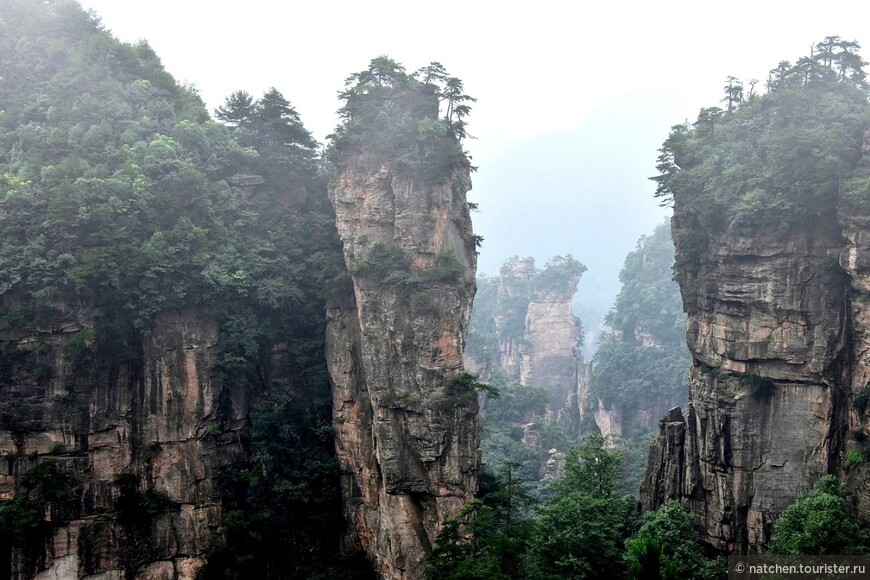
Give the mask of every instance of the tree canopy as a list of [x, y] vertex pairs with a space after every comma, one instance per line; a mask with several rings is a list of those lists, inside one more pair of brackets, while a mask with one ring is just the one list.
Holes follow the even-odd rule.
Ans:
[[771, 554], [802, 555], [866, 554], [870, 548], [870, 538], [848, 511], [844, 492], [838, 479], [831, 475], [824, 475], [819, 480], [811, 493], [799, 499], [787, 508], [775, 525], [769, 548]]
[[342, 121], [332, 136], [331, 158], [340, 159], [343, 152], [357, 149], [364, 143], [366, 151], [390, 161], [397, 171], [411, 172], [431, 180], [438, 180], [450, 175], [458, 166], [470, 166], [459, 143], [466, 137], [466, 120], [473, 98], [463, 94], [463, 81], [449, 75], [440, 63], [435, 62], [413, 73], [408, 73], [403, 66], [387, 56], [381, 56], [372, 60], [367, 69], [350, 75], [345, 82], [345, 90], [338, 95], [343, 102], [339, 115]]
[[[331, 432], [331, 394], [323, 351], [326, 300], [345, 270], [316, 144], [288, 100], [272, 88], [256, 101], [246, 91], [234, 91], [212, 121], [194, 88], [175, 83], [147, 43], [123, 44], [112, 37], [74, 1], [9, 0], [0, 7], [0, 329], [0, 386], [6, 394], [18, 387], [9, 377], [47, 367], [38, 346], [23, 350], [10, 336], [37, 335], [71, 310], [81, 311], [86, 329], [72, 336], [62, 351], [78, 364], [62, 404], [87, 405], [90, 384], [116, 368], [142, 366], [142, 345], [160, 313], [186, 312], [219, 324], [215, 381], [224, 386], [220, 407], [204, 437], [217, 440], [233, 422], [231, 400], [255, 401], [250, 424], [240, 435], [249, 457], [225, 468], [220, 479], [227, 542], [210, 548], [206, 577], [308, 577], [317, 571], [348, 578], [334, 554], [341, 528], [338, 472]], [[43, 522], [44, 503], [55, 499], [30, 494], [0, 503], [0, 520], [42, 532], [62, 521]], [[123, 516], [125, 506], [150, 506], [155, 498], [127, 494], [114, 508]], [[134, 455], [148, 453], [147, 443], [133, 437]], [[252, 177], [255, 185], [246, 193], [241, 177]], [[124, 489], [136, 490], [134, 482], [123, 479]], [[4, 417], [12, 401], [3, 395]]]
[[742, 229], [762, 226], [784, 231], [835, 211], [840, 200], [867, 203], [870, 168], [861, 165], [861, 148], [868, 121], [868, 92], [858, 43], [830, 36], [815, 46], [811, 54], [793, 64], [784, 60], [771, 71], [766, 94], [744, 98], [741, 82], [731, 76], [726, 87], [726, 109], [711, 107], [702, 109], [695, 122], [675, 126], [659, 151], [656, 195], [666, 203], [674, 202], [681, 220], [695, 225], [677, 234], [678, 248], [677, 274], [683, 276], [696, 270], [699, 254], [710, 234], [725, 229]]

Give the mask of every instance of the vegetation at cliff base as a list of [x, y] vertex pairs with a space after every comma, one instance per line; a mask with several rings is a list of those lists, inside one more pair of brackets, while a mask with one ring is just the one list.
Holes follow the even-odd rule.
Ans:
[[789, 506], [776, 523], [769, 547], [770, 554], [797, 555], [870, 554], [870, 532], [856, 520], [849, 510], [844, 491], [838, 479], [831, 475], [824, 475], [819, 480], [811, 493], [799, 499]]
[[567, 454], [563, 475], [549, 485], [549, 497], [539, 502], [527, 493], [517, 473], [518, 464], [506, 462], [497, 475], [484, 471], [478, 496], [458, 517], [447, 521], [427, 566], [427, 577], [434, 580], [487, 579], [534, 579], [653, 578], [710, 580], [726, 576], [722, 560], [704, 557], [693, 517], [674, 502], [642, 516], [636, 510], [636, 499], [619, 494], [622, 471], [622, 454], [599, 435], [591, 435]]

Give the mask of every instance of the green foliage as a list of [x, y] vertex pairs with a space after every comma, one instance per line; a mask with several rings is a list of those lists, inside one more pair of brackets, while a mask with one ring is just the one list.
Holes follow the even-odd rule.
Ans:
[[343, 153], [364, 146], [366, 152], [391, 161], [393, 169], [402, 174], [412, 174], [435, 182], [448, 178], [458, 167], [470, 167], [460, 144], [461, 139], [466, 136], [465, 119], [470, 110], [468, 103], [475, 100], [462, 93], [462, 81], [449, 76], [440, 64], [434, 63], [412, 74], [407, 73], [402, 65], [383, 55], [372, 60], [368, 69], [351, 75], [346, 81], [346, 89], [339, 96], [345, 102], [339, 112], [342, 122], [333, 134], [332, 159], [337, 162]]
[[587, 267], [575, 259], [570, 254], [565, 256], [556, 256], [550, 259], [542, 270], [534, 272], [530, 279], [533, 292], [544, 294], [551, 292], [572, 296], [576, 291], [581, 275], [586, 271]]
[[[630, 412], [636, 409], [668, 408], [685, 403], [688, 391], [687, 380], [690, 357], [685, 345], [685, 316], [678, 286], [670, 279], [674, 259], [668, 224], [662, 224], [650, 235], [641, 237], [635, 250], [626, 257], [620, 276], [622, 287], [614, 305], [605, 320], [612, 332], [602, 334], [594, 359], [589, 391], [593, 400], [600, 400], [607, 406]], [[625, 492], [634, 492], [643, 476], [646, 465], [650, 432], [627, 424], [619, 444], [625, 453], [626, 478], [623, 483]]]
[[529, 553], [530, 577], [548, 580], [594, 578], [620, 578], [623, 530], [629, 511], [629, 503], [618, 497], [598, 497], [575, 491], [559, 497], [543, 508], [536, 523]]
[[76, 373], [81, 374], [87, 372], [94, 355], [92, 347], [95, 337], [93, 330], [80, 330], [69, 337], [65, 343], [62, 350], [64, 356], [73, 366]]
[[510, 381], [503, 373], [493, 375], [492, 383], [498, 391], [500, 395], [497, 400], [487, 400], [485, 420], [494, 423], [527, 423], [534, 422], [535, 418], [541, 416], [546, 408], [549, 396], [544, 388], [522, 385], [514, 381]]
[[833, 36], [818, 45], [813, 55], [800, 60], [794, 66], [784, 61], [771, 74], [768, 94], [742, 102], [731, 102], [730, 111], [703, 108], [695, 123], [675, 126], [661, 148], [657, 166], [657, 197], [674, 202], [680, 229], [677, 233], [677, 277], [696, 275], [700, 257], [710, 236], [727, 228], [742, 230], [764, 227], [783, 232], [835, 211], [840, 198], [861, 204], [866, 195], [866, 169], [860, 169], [862, 137], [868, 121], [867, 89], [857, 43], [845, 43]]
[[631, 580], [679, 580], [687, 577], [681, 577], [677, 572], [674, 565], [664, 554], [664, 545], [654, 537], [644, 536], [633, 539], [628, 545], [627, 554], [628, 567], [626, 576]]
[[504, 579], [525, 578], [525, 556], [532, 533], [532, 523], [528, 515], [531, 499], [515, 474], [516, 464], [507, 463], [498, 475], [490, 474], [484, 466], [481, 475], [481, 484], [478, 499], [473, 500], [456, 518], [446, 521], [444, 528], [436, 540], [435, 547], [426, 567], [427, 578], [434, 580], [482, 579]]
[[498, 298], [499, 278], [478, 275], [477, 280], [477, 290], [475, 294], [469, 325], [465, 354], [486, 367], [491, 368], [499, 356], [498, 335], [494, 316]]
[[495, 386], [477, 381], [477, 376], [471, 373], [465, 372], [450, 379], [445, 388], [445, 395], [440, 404], [448, 408], [454, 408], [470, 398], [476, 398], [479, 393], [484, 393], [490, 398], [496, 398], [500, 396], [500, 392]]
[[598, 434], [586, 438], [581, 446], [567, 455], [563, 477], [553, 484], [553, 497], [542, 510], [537, 520], [529, 551], [529, 577], [546, 579], [619, 577], [622, 571], [621, 556], [633, 510], [633, 499], [619, 497], [616, 493], [622, 470], [620, 451], [608, 449], [606, 440]]
[[870, 207], [870, 176], [859, 176], [847, 180], [843, 185], [842, 199], [852, 205], [865, 209]]
[[43, 518], [44, 513], [37, 504], [27, 501], [24, 495], [18, 495], [11, 500], [0, 502], [0, 538], [5, 546], [18, 545], [37, 535], [44, 525]]
[[[702, 579], [709, 577], [709, 566], [701, 551], [700, 540], [692, 516], [675, 501], [670, 501], [658, 510], [645, 514], [643, 523], [634, 538], [627, 543], [626, 559], [629, 570], [645, 570], [651, 573], [652, 560], [647, 558], [650, 554], [651, 547], [657, 547], [659, 555], [657, 572], [660, 576], [651, 575], [646, 578]], [[634, 578], [642, 578], [642, 575], [635, 573]]]
[[848, 453], [844, 462], [843, 466], [847, 471], [867, 461], [870, 456], [867, 451], [858, 449], [851, 449]]
[[[200, 99], [172, 82], [148, 47], [119, 44], [87, 19], [77, 18], [75, 27], [61, 20], [57, 7], [31, 2], [33, 9], [21, 23], [22, 13], [3, 19], [4, 39], [11, 43], [26, 33], [29, 40], [2, 51], [11, 57], [2, 71], [5, 90], [20, 89], [2, 95], [6, 108], [2, 119], [5, 144], [0, 162], [4, 194], [0, 200], [0, 269], [4, 274], [0, 289], [20, 297], [53, 295], [93, 305], [107, 326], [93, 329], [98, 347], [118, 342], [114, 331], [126, 337], [119, 343], [126, 346], [133, 334], [149, 327], [156, 312], [209, 304], [241, 294], [276, 278], [288, 297], [297, 286], [291, 278], [293, 269], [271, 268], [281, 260], [270, 260], [269, 272], [247, 270], [264, 262], [260, 247], [250, 238], [264, 238], [249, 227], [274, 220], [255, 220], [224, 180], [239, 168], [239, 145], [222, 126], [207, 121]], [[299, 182], [286, 173], [274, 173], [275, 182]], [[31, 40], [39, 43], [39, 50], [21, 51]], [[52, 65], [59, 60], [67, 63], [61, 70]]]
[[411, 268], [409, 259], [402, 250], [395, 246], [387, 245], [380, 242], [373, 242], [369, 248], [368, 255], [353, 268], [353, 274], [366, 277], [383, 283], [404, 286], [416, 285], [420, 280], [411, 274]]
[[870, 545], [866, 531], [861, 529], [855, 519], [848, 512], [842, 488], [836, 477], [829, 475], [821, 476], [813, 492], [790, 505], [776, 523], [769, 547], [769, 552], [773, 554], [802, 555], [865, 554]]
[[[481, 409], [482, 428], [481, 447], [483, 462], [488, 465], [499, 465], [516, 464], [515, 477], [531, 486], [540, 486], [539, 465], [543, 453], [553, 447], [563, 448], [567, 438], [561, 428], [545, 418], [549, 396], [543, 388], [521, 385], [517, 380], [512, 380], [504, 373], [499, 371], [492, 374], [490, 381], [500, 394], [498, 398], [487, 397], [483, 402]], [[528, 445], [527, 435], [538, 443], [532, 446]]]
[[[127, 45], [116, 41], [73, 1], [10, 0], [3, 5], [0, 21], [0, 216], [0, 329], [20, 331], [53, 326], [62, 316], [53, 303], [94, 312], [94, 327], [68, 336], [62, 353], [85, 371], [122, 373], [140, 367], [143, 344], [160, 314], [185, 312], [220, 325], [214, 372], [227, 388], [206, 433], [218, 439], [236, 400], [261, 401], [260, 409], [242, 438], [253, 461], [228, 468], [221, 490], [230, 532], [269, 540], [235, 544], [226, 551], [215, 545], [206, 573], [219, 577], [245, 576], [246, 562], [257, 562], [257, 578], [344, 576], [326, 555], [334, 553], [341, 527], [337, 475], [330, 429], [330, 388], [323, 354], [326, 299], [347, 277], [316, 145], [287, 99], [271, 88], [258, 101], [238, 90], [216, 114], [225, 124], [211, 121], [196, 92], [176, 83], [147, 44]], [[150, 555], [140, 527], [172, 507], [157, 489], [141, 489], [135, 478], [122, 477], [118, 482], [118, 510], [130, 535], [122, 566], [131, 570]], [[15, 342], [1, 341], [0, 381], [25, 373], [38, 378], [49, 353], [20, 349]], [[260, 176], [264, 182], [250, 191], [230, 186], [238, 176]], [[16, 513], [42, 506], [15, 498]], [[65, 378], [85, 386], [85, 375]], [[134, 452], [153, 453], [140, 444]]]
[[[365, 565], [335, 557], [332, 539], [341, 526], [338, 468], [334, 455], [328, 391], [314, 391], [311, 384], [300, 383], [276, 390], [262, 400], [253, 415], [248, 444], [253, 461], [250, 466], [227, 470], [220, 481], [225, 496], [224, 539], [211, 546], [202, 578], [237, 578], [336, 577], [365, 578]], [[326, 380], [310, 376], [308, 380]]]
[[685, 349], [673, 345], [667, 350], [646, 346], [636, 341], [633, 334], [626, 337], [609, 334], [603, 335], [593, 361], [593, 377], [589, 392], [602, 397], [603, 401], [628, 409], [643, 407], [664, 397], [676, 403], [686, 398], [687, 392], [686, 380], [689, 358]]
[[563, 478], [554, 483], [555, 495], [566, 494], [575, 491], [598, 497], [608, 498], [616, 496], [619, 482], [623, 475], [622, 452], [616, 449], [611, 449], [608, 440], [600, 435], [594, 434], [586, 437], [579, 446], [566, 455]]
[[[22, 472], [20, 483], [16, 488], [14, 497], [9, 500], [0, 500], [0, 560], [7, 563], [12, 562], [13, 548], [16, 552], [18, 566], [30, 576], [35, 576], [42, 554], [42, 546], [51, 536], [53, 526], [63, 523], [67, 505], [74, 499], [73, 486], [74, 482], [71, 476], [61, 469], [55, 460], [41, 460], [34, 456], [31, 460], [39, 462], [32, 469]], [[48, 513], [51, 517], [45, 518]]]
[[458, 282], [466, 270], [451, 251], [437, 253], [433, 266], [427, 274], [426, 278], [431, 281], [444, 282]]

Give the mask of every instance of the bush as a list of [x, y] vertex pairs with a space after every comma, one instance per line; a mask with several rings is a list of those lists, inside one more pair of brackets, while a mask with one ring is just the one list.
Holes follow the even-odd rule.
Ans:
[[373, 242], [370, 246], [368, 256], [352, 269], [353, 274], [388, 284], [403, 286], [413, 285], [420, 280], [411, 273], [411, 267], [408, 258], [402, 250], [394, 246], [389, 246], [379, 242]]
[[655, 512], [649, 512], [644, 515], [644, 521], [634, 538], [627, 543], [627, 562], [630, 570], [648, 569], [652, 564], [650, 551], [651, 547], [657, 547], [660, 555], [657, 570], [662, 578], [677, 578], [681, 579], [704, 578], [704, 571], [707, 565], [700, 546], [700, 539], [691, 514], [684, 510], [678, 502], [672, 500]]
[[478, 382], [476, 375], [466, 372], [456, 376], [449, 380], [445, 388], [445, 395], [439, 405], [444, 409], [451, 409], [456, 407], [463, 403], [475, 398], [479, 392], [484, 392], [491, 397], [499, 397], [499, 390], [495, 387], [485, 383]]
[[868, 458], [868, 453], [865, 451], [857, 449], [852, 449], [854, 450], [849, 451], [844, 462], [843, 466], [847, 471], [865, 462]]
[[462, 265], [451, 251], [437, 253], [434, 264], [426, 276], [427, 280], [441, 282], [456, 282], [461, 278], [465, 271]]
[[814, 490], [808, 495], [799, 499], [787, 508], [775, 525], [769, 548], [770, 553], [789, 555], [817, 555], [860, 554], [867, 553], [868, 539], [866, 530], [862, 530], [854, 518], [848, 513], [843, 490], [839, 480], [831, 475], [824, 475], [819, 480]]

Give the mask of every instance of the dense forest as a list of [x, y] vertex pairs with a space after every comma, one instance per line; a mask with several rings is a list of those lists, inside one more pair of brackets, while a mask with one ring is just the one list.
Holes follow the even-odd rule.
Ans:
[[[194, 89], [176, 84], [147, 44], [128, 45], [117, 42], [73, 2], [4, 2], [0, 36], [2, 63], [0, 130], [0, 342], [3, 383], [0, 404], [4, 426], [20, 433], [37, 426], [26, 410], [33, 401], [26, 377], [35, 375], [40, 384], [50, 382], [52, 349], [46, 344], [20, 344], [20, 337], [53, 327], [70, 312], [93, 323], [66, 338], [60, 349], [75, 361], [75, 371], [66, 381], [63, 404], [74, 411], [97, 381], [121, 366], [137, 366], [143, 342], [162, 312], [191, 311], [218, 322], [220, 334], [215, 372], [227, 387], [224, 411], [204, 427], [217, 446], [232, 421], [231, 392], [244, 391], [257, 402], [242, 435], [249, 460], [231, 464], [222, 473], [220, 485], [224, 505], [223, 540], [210, 547], [205, 577], [285, 577], [341, 565], [334, 551], [341, 528], [337, 474], [331, 431], [331, 398], [322, 351], [326, 300], [344, 271], [325, 188], [328, 177], [314, 141], [287, 99], [273, 88], [256, 100], [242, 90], [231, 95], [212, 121]], [[37, 566], [42, 539], [67, 517], [77, 516], [76, 498], [89, 473], [56, 469], [84, 450], [61, 446], [34, 459], [32, 475], [23, 478], [15, 499], [3, 502], [0, 515], [6, 571], [12, 547], [28, 547], [27, 566]], [[118, 473], [113, 511], [130, 514], [129, 543], [136, 543], [138, 521], [176, 507], [135, 473]], [[146, 551], [126, 558], [130, 570], [149, 557]], [[248, 195], [239, 185], [249, 175], [260, 176]], [[134, 455], [153, 452], [144, 441]], [[44, 519], [50, 505], [56, 517]]]
[[[424, 276], [414, 272], [405, 255], [374, 243], [348, 272], [327, 191], [343, 155], [360, 151], [390, 161], [396, 173], [435, 183], [467, 162], [461, 146], [472, 101], [460, 81], [435, 62], [412, 73], [384, 55], [348, 78], [340, 97], [340, 124], [325, 147], [315, 141], [289, 100], [274, 88], [257, 97], [240, 88], [211, 115], [194, 88], [176, 83], [147, 43], [121, 44], [74, 1], [7, 0], [0, 9], [0, 427], [3, 455], [0, 482], [11, 491], [0, 499], [0, 578], [32, 577], [48, 568], [45, 551], [57, 530], [75, 519], [118, 522], [118, 563], [130, 579], [163, 555], [152, 538], [159, 522], [182, 512], [182, 506], [158, 487], [153, 464], [176, 443], [131, 436], [128, 462], [108, 481], [99, 481], [89, 460], [92, 421], [107, 431], [118, 426], [92, 409], [125, 389], [134, 393], [119, 415], [135, 429], [149, 412], [144, 386], [147, 351], [169, 314], [194, 318], [218, 328], [209, 380], [220, 385], [217, 408], [191, 429], [209, 456], [222, 455], [215, 484], [221, 516], [208, 547], [197, 578], [373, 578], [371, 563], [339, 546], [345, 527], [334, 436], [332, 391], [324, 353], [327, 310], [348, 294], [351, 274], [386, 283], [419, 309], [431, 307], [426, 284], [459, 282], [463, 270], [454, 255], [438, 254]], [[457, 399], [483, 401], [483, 459], [477, 496], [434, 540], [425, 573], [432, 579], [717, 578], [725, 576], [724, 556], [701, 542], [695, 518], [674, 500], [654, 512], [641, 513], [634, 494], [661, 405], [684, 404], [689, 359], [684, 348], [684, 316], [672, 281], [697, 275], [701, 249], [717, 233], [762, 225], [787, 232], [834, 210], [835, 200], [870, 208], [870, 167], [860, 153], [870, 119], [867, 86], [857, 43], [829, 36], [794, 65], [784, 61], [771, 71], [766, 95], [731, 78], [723, 106], [702, 109], [696, 122], [675, 126], [660, 151], [656, 196], [681, 203], [675, 266], [667, 226], [642, 239], [623, 264], [622, 287], [592, 366], [588, 393], [594, 410], [621, 409], [624, 429], [610, 438], [597, 434], [591, 418], [575, 424], [558, 413], [571, 391], [525, 384], [500, 367], [504, 338], [522, 342], [530, 302], [571, 298], [585, 267], [571, 256], [555, 258], [542, 269], [533, 267], [507, 292], [497, 279], [481, 278], [467, 352], [480, 365], [481, 377], [465, 374], [448, 385]], [[777, 554], [869, 553], [870, 539], [837, 477], [825, 476], [777, 522], [768, 549]], [[63, 440], [37, 445], [32, 435], [51, 422], [62, 424]], [[579, 381], [581, 328], [572, 316], [571, 370]], [[96, 573], [100, 555], [82, 553], [82, 568]], [[392, 402], [410, 414], [419, 400]]]

